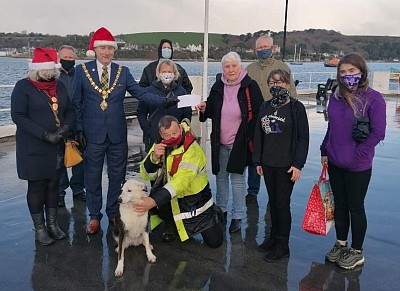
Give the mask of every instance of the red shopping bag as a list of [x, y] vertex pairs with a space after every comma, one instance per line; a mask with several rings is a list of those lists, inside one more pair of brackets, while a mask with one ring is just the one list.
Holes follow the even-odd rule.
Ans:
[[327, 175], [327, 166], [328, 165], [324, 164], [322, 170], [319, 180], [314, 183], [307, 206], [304, 217], [302, 227], [304, 230], [310, 233], [320, 235], [326, 235], [333, 226], [334, 224], [334, 202], [333, 195]]

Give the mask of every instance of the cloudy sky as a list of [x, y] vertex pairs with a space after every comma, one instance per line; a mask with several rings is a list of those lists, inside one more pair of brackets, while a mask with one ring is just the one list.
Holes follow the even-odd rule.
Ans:
[[[114, 34], [159, 31], [176, 31], [201, 32], [204, 28], [204, 0], [73, 0], [40, 2], [29, 0], [2, 0], [8, 2], [2, 4], [0, 11], [0, 32], [19, 32], [24, 31], [63, 35], [70, 34], [78, 34], [85, 35], [101, 26], [105, 26]], [[382, 35], [400, 36], [400, 9], [399, 0], [289, 0], [287, 31], [310, 29], [331, 29], [340, 32], [345, 35]], [[210, 0], [209, 31], [219, 33], [239, 34], [261, 30], [269, 29], [273, 31], [283, 31], [284, 22], [285, 0]]]

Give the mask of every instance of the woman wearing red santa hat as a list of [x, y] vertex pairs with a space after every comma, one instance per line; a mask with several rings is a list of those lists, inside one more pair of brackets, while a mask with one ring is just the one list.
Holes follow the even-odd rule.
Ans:
[[63, 159], [64, 145], [64, 140], [75, 118], [75, 114], [66, 89], [62, 82], [58, 82], [60, 64], [58, 64], [56, 50], [45, 48], [35, 48], [32, 61], [29, 65], [27, 77], [17, 82], [11, 96], [11, 117], [17, 127], [16, 138], [16, 148], [17, 170], [19, 178], [28, 181], [27, 200], [28, 206], [35, 229], [35, 238], [41, 245], [48, 245], [66, 237], [65, 233], [58, 227], [57, 220], [58, 198], [59, 172]]

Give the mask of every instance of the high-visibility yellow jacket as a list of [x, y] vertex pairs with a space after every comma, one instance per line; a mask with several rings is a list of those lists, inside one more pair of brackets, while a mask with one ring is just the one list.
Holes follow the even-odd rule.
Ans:
[[[203, 150], [195, 140], [185, 151], [183, 145], [170, 151], [166, 150], [166, 159], [167, 183], [158, 191], [153, 191], [150, 195], [156, 202], [159, 208], [170, 202], [176, 226], [181, 239], [183, 241], [196, 234], [201, 232], [214, 225], [216, 212], [213, 206], [212, 194], [208, 184], [208, 179], [206, 169], [206, 164], [207, 160]], [[143, 180], [155, 181], [160, 171], [159, 161], [153, 161], [152, 156], [154, 149], [154, 144], [145, 159], [140, 163], [140, 173]], [[175, 174], [171, 178], [170, 173], [174, 156], [183, 153], [181, 161]], [[182, 123], [185, 133], [191, 129], [184, 123]]]

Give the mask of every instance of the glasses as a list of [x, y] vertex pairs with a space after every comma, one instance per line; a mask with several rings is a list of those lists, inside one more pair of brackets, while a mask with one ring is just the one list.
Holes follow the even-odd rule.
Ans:
[[286, 82], [282, 81], [270, 81], [269, 83], [268, 81], [268, 86], [272, 87], [273, 86], [280, 86], [284, 84]]

